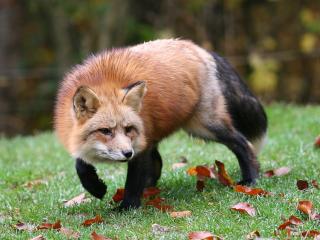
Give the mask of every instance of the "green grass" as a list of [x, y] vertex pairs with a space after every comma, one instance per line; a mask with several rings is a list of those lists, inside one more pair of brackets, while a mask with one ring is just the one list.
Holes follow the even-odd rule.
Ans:
[[[81, 232], [81, 239], [88, 239], [93, 230], [108, 237], [122, 239], [186, 239], [189, 232], [202, 230], [209, 231], [226, 239], [244, 239], [249, 232], [258, 229], [262, 237], [274, 237], [273, 232], [282, 221], [292, 215], [304, 218], [296, 209], [296, 205], [299, 200], [306, 199], [313, 201], [315, 207], [320, 213], [320, 190], [313, 188], [303, 191], [297, 190], [296, 179], [320, 180], [320, 150], [313, 149], [314, 138], [320, 133], [320, 107], [310, 106], [304, 107], [281, 105], [268, 106], [269, 126], [268, 141], [259, 158], [262, 171], [283, 166], [293, 167], [291, 173], [281, 177], [261, 178], [256, 186], [275, 193], [284, 193], [284, 197], [277, 196], [269, 197], [252, 197], [237, 193], [213, 180], [208, 182], [204, 192], [200, 193], [195, 190], [195, 178], [187, 175], [185, 171], [189, 167], [201, 164], [211, 164], [217, 159], [225, 163], [227, 170], [233, 179], [239, 180], [239, 166], [234, 156], [224, 146], [212, 143], [208, 144], [196, 139], [192, 139], [185, 134], [180, 132], [162, 142], [160, 149], [165, 164], [159, 186], [162, 190], [161, 194], [175, 210], [192, 210], [192, 216], [181, 219], [173, 219], [166, 213], [147, 207], [121, 214], [112, 211], [113, 206], [109, 202], [116, 189], [124, 186], [126, 165], [98, 165], [99, 174], [108, 185], [108, 192], [103, 201], [92, 198], [91, 202], [69, 208], [63, 207], [62, 200], [67, 200], [83, 192], [74, 168], [74, 162], [63, 149], [51, 132], [29, 137], [18, 137], [10, 140], [0, 139], [0, 239], [27, 239], [42, 234], [49, 239], [66, 239], [62, 234], [56, 231], [19, 232], [12, 227], [18, 220], [36, 225], [46, 220], [53, 222], [60, 219], [63, 226]], [[257, 209], [257, 215], [253, 217], [229, 210], [232, 205], [243, 201], [251, 203]], [[93, 217], [98, 214], [103, 216], [105, 223], [84, 228], [80, 225], [85, 218]], [[158, 235], [153, 235], [151, 227], [154, 223], [173, 228], [169, 232]], [[39, 178], [48, 180], [48, 185], [39, 185], [29, 189], [22, 186], [25, 182]], [[189, 162], [187, 167], [175, 171], [171, 170], [172, 163], [177, 162], [181, 156], [185, 156]], [[307, 230], [316, 229], [320, 230], [319, 224], [314, 221], [306, 221], [300, 229]], [[86, 217], [80, 216], [87, 213]]]

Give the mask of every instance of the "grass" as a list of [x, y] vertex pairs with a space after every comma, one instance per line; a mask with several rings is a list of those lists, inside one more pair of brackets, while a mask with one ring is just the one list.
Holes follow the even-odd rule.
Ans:
[[[46, 220], [53, 222], [60, 219], [63, 226], [81, 232], [81, 239], [89, 239], [93, 230], [110, 238], [127, 239], [186, 239], [189, 231], [209, 231], [226, 239], [243, 239], [250, 232], [258, 229], [262, 237], [274, 237], [274, 231], [284, 218], [294, 215], [304, 218], [296, 209], [296, 205], [299, 200], [307, 199], [312, 201], [320, 213], [320, 190], [313, 188], [300, 192], [296, 186], [296, 179], [320, 180], [320, 150], [314, 149], [313, 144], [315, 137], [320, 134], [320, 107], [312, 106], [303, 107], [287, 105], [273, 105], [267, 108], [269, 123], [268, 141], [259, 158], [262, 171], [283, 166], [293, 167], [291, 173], [281, 177], [261, 178], [256, 186], [275, 193], [284, 193], [284, 197], [252, 197], [237, 193], [213, 180], [207, 184], [204, 192], [200, 193], [195, 190], [195, 178], [187, 175], [185, 171], [189, 167], [201, 164], [212, 164], [216, 158], [225, 163], [227, 170], [233, 179], [239, 180], [239, 167], [235, 158], [224, 146], [212, 143], [206, 144], [202, 141], [191, 138], [180, 132], [162, 142], [160, 149], [165, 164], [159, 186], [162, 190], [161, 196], [177, 210], [192, 210], [192, 216], [180, 219], [173, 219], [166, 213], [147, 207], [121, 214], [112, 211], [113, 206], [109, 202], [116, 189], [124, 186], [126, 165], [98, 165], [99, 174], [108, 185], [108, 192], [103, 201], [92, 198], [91, 202], [69, 208], [64, 208], [62, 202], [84, 192], [75, 173], [74, 163], [58, 142], [51, 132], [29, 137], [19, 137], [9, 140], [2, 138], [0, 142], [0, 239], [27, 239], [42, 234], [48, 239], [66, 239], [63, 235], [55, 230], [31, 232], [15, 230], [12, 225], [19, 221], [37, 225]], [[232, 205], [243, 201], [251, 203], [258, 211], [255, 217], [240, 214], [229, 209]], [[96, 224], [87, 228], [80, 226], [84, 219], [94, 217], [99, 213], [105, 220], [104, 224]], [[177, 162], [182, 155], [189, 160], [188, 166], [175, 171], [171, 170], [172, 163]], [[155, 223], [172, 228], [168, 233], [154, 234], [151, 226]], [[28, 188], [21, 186], [25, 183], [35, 179], [46, 179], [47, 183]], [[314, 221], [306, 221], [300, 230], [319, 229], [319, 224]], [[86, 218], [80, 214], [87, 214]]]

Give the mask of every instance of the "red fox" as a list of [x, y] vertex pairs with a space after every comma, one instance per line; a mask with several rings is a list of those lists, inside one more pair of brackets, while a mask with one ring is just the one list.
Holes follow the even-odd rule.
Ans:
[[100, 162], [128, 162], [128, 168], [124, 198], [119, 209], [136, 208], [140, 206], [140, 197], [145, 187], [155, 186], [161, 174], [162, 160], [157, 148], [159, 141], [181, 128], [193, 136], [218, 142], [227, 146], [237, 157], [242, 175], [241, 184], [253, 184], [259, 174], [259, 165], [256, 158], [266, 134], [267, 126], [267, 118], [263, 107], [227, 61], [215, 53], [210, 53], [190, 41], [174, 39], [149, 41], [132, 47], [107, 50], [97, 55], [93, 55], [67, 73], [59, 89], [55, 110], [55, 129], [58, 137], [75, 160], [77, 173], [84, 188], [97, 198], [102, 198], [106, 191], [106, 186], [99, 178], [93, 164]]

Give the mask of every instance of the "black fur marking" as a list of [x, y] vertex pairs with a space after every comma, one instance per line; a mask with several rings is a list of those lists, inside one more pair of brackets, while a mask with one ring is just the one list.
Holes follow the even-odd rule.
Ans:
[[155, 186], [157, 182], [161, 175], [162, 161], [161, 157], [156, 147], [154, 147], [143, 152], [136, 156], [135, 158], [128, 162], [128, 166], [127, 177], [125, 187], [125, 193], [124, 198], [118, 210], [124, 210], [132, 208], [136, 208], [140, 207], [141, 203], [141, 196], [145, 187]]
[[237, 131], [232, 129], [228, 129], [227, 127], [223, 126], [217, 126], [214, 125], [206, 127], [217, 137], [217, 141], [227, 146], [236, 156], [238, 160], [242, 174], [242, 181], [239, 183], [248, 184], [254, 184], [256, 179], [259, 175], [259, 164], [256, 159], [256, 157], [252, 150], [248, 144], [245, 137], [241, 133]]
[[250, 91], [246, 85], [239, 76], [229, 63], [222, 57], [215, 53], [211, 53], [216, 63], [217, 69], [217, 73], [222, 92], [226, 100], [228, 112], [230, 113], [233, 123], [234, 127], [244, 135], [247, 139], [252, 140], [261, 136], [266, 132], [267, 126], [267, 117], [265, 112], [263, 108], [258, 100]]
[[95, 197], [101, 199], [102, 199], [106, 192], [107, 187], [104, 183], [98, 176], [96, 172], [96, 168], [93, 166], [85, 162], [81, 159], [77, 158], [79, 159], [76, 159], [76, 170], [82, 185], [87, 191]]

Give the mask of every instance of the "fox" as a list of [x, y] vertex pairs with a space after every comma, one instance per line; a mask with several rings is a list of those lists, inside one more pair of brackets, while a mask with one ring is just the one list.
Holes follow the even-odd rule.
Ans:
[[133, 46], [108, 49], [89, 57], [66, 73], [59, 87], [54, 112], [54, 126], [57, 137], [75, 161], [76, 172], [83, 187], [96, 198], [102, 199], [106, 193], [107, 186], [98, 176], [95, 165], [99, 163], [127, 163], [128, 167], [123, 200], [119, 207], [121, 211], [140, 207], [141, 203], [140, 198], [145, 188], [155, 186], [160, 178], [162, 169], [162, 158], [158, 150], [159, 142], [180, 129], [194, 137], [223, 144], [234, 153], [238, 161], [242, 177], [239, 183], [246, 185], [255, 184], [259, 174], [259, 164], [257, 158], [265, 139], [268, 125], [266, 113], [260, 101], [252, 92], [227, 60], [216, 53], [208, 51], [189, 40], [177, 39], [161, 39], [147, 42]]

